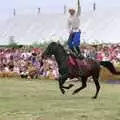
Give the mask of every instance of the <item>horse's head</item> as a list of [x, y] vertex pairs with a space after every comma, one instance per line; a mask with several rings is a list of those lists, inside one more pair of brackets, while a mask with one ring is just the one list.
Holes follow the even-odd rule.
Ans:
[[43, 53], [42, 56], [43, 59], [47, 57], [52, 57], [50, 56], [55, 55], [56, 52], [58, 47], [58, 43], [54, 42], [51, 42]]

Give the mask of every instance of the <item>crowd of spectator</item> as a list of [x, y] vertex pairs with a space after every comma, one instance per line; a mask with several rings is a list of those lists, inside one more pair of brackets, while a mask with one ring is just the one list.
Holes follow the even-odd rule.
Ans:
[[30, 76], [31, 78], [38, 77], [42, 77], [50, 79], [57, 79], [58, 75], [58, 69], [57, 64], [54, 58], [53, 59], [49, 59], [42, 61], [41, 58], [42, 50], [40, 49], [33, 49], [29, 51], [24, 49], [7, 49], [3, 48], [5, 49], [0, 49], [0, 72], [3, 73], [9, 73], [13, 72], [19, 75], [24, 78], [25, 77], [29, 78]]
[[[43, 51], [43, 50], [39, 48], [29, 50], [23, 49], [25, 48], [15, 49], [1, 48], [0, 51], [0, 73], [9, 73], [13, 72], [17, 74], [23, 78], [25, 77], [28, 78], [40, 77], [42, 78], [55, 79], [57, 80], [59, 76], [58, 67], [56, 62], [54, 56], [50, 59], [49, 59], [42, 61], [41, 60], [41, 55]], [[116, 44], [118, 45], [102, 45], [95, 47], [97, 46], [81, 46], [81, 50], [82, 54], [86, 57], [91, 57], [89, 58], [100, 60], [98, 61], [103, 61], [107, 60], [112, 62], [115, 66], [116, 65], [120, 64], [120, 45]]]
[[88, 57], [99, 60], [100, 61], [111, 61], [116, 67], [119, 63], [120, 65], [120, 44], [114, 44], [104, 45], [105, 44], [97, 46], [92, 46], [82, 47], [81, 50], [84, 56], [87, 57]]

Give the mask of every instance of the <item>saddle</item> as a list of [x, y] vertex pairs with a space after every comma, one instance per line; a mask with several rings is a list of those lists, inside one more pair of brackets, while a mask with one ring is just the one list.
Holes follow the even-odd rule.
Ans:
[[83, 57], [79, 57], [78, 55], [78, 57], [73, 55], [69, 55], [69, 57], [68, 61], [69, 65], [76, 67], [78, 67], [83, 66], [83, 67], [88, 65], [86, 61]]

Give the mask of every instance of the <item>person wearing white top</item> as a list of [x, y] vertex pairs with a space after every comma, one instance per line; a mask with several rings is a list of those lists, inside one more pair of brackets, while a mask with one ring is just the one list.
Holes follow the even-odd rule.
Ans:
[[79, 0], [78, 1], [78, 5], [77, 10], [73, 9], [69, 9], [69, 13], [70, 15], [67, 21], [68, 31], [69, 31], [68, 46], [70, 50], [72, 50], [73, 53], [75, 53], [75, 55], [81, 57], [80, 46], [80, 39], [81, 31], [79, 27], [80, 27], [80, 20], [79, 16], [80, 18], [81, 9]]

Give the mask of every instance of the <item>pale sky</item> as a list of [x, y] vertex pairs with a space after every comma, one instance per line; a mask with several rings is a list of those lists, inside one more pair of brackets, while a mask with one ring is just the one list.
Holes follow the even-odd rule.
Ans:
[[[61, 12], [62, 14], [63, 10], [64, 3], [65, 4], [69, 7], [74, 7], [76, 4], [77, 0], [0, 0], [0, 19], [4, 19], [4, 18], [9, 16], [11, 13], [13, 8], [16, 8], [18, 12], [26, 11], [30, 11], [34, 10], [38, 7], [41, 7], [41, 12], [52, 12], [50, 13], [55, 12]], [[92, 8], [92, 3], [95, 1], [97, 6], [97, 9], [107, 8], [114, 7], [120, 7], [120, 0], [80, 0], [81, 1], [81, 5], [83, 10], [87, 10]]]

